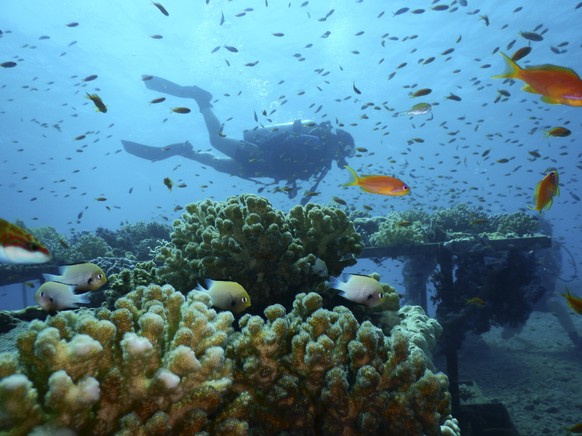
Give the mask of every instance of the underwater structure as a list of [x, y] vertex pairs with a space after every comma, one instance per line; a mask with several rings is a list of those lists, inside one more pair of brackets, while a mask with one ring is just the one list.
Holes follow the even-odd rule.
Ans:
[[[452, 415], [447, 376], [435, 369], [430, 357], [443, 330], [420, 306], [400, 306], [397, 292], [383, 283], [385, 303], [376, 309], [376, 323], [343, 305], [331, 305], [325, 280], [329, 273], [339, 274], [345, 266], [353, 264], [363, 248], [359, 235], [343, 210], [316, 205], [298, 206], [286, 214], [274, 209], [266, 199], [244, 194], [222, 202], [207, 201], [186, 206], [182, 219], [176, 221], [169, 240], [155, 248], [155, 261], [133, 263], [131, 269], [123, 268], [111, 278], [112, 290], [99, 308], [64, 311], [22, 325], [14, 345], [0, 347], [0, 430], [19, 436], [35, 431], [53, 433], [67, 430], [82, 434], [191, 434], [198, 432], [235, 435], [256, 434], [401, 434], [460, 435], [460, 429]], [[230, 311], [216, 311], [207, 294], [193, 290], [197, 281], [220, 272], [222, 277], [243, 283], [252, 299], [251, 312], [236, 318]]]
[[532, 311], [535, 303], [547, 292], [538, 277], [538, 264], [534, 254], [535, 250], [549, 248], [552, 243], [550, 236], [538, 234], [539, 220], [522, 212], [489, 216], [480, 209], [461, 204], [451, 208], [438, 210], [432, 214], [416, 210], [392, 213], [385, 217], [360, 217], [353, 220], [370, 246], [363, 250], [362, 257], [381, 259], [388, 257], [404, 260], [403, 275], [408, 299], [427, 309], [427, 281], [432, 280], [435, 292], [432, 299], [436, 306], [436, 318], [444, 329], [439, 345], [446, 355], [453, 414], [461, 416], [457, 354], [467, 332], [479, 334], [486, 332], [494, 325], [515, 328], [523, 325]]

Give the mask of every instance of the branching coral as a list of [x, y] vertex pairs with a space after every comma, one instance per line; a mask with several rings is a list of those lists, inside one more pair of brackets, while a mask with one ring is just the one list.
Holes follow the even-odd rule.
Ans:
[[312, 204], [294, 207], [288, 214], [275, 210], [265, 198], [247, 194], [229, 198], [225, 203], [208, 201], [187, 205], [182, 218], [174, 223], [171, 243], [158, 249], [156, 260], [164, 263], [159, 272], [160, 277], [185, 293], [206, 278], [238, 281], [250, 295], [254, 306], [261, 304], [265, 306], [270, 303], [293, 298], [288, 291], [312, 289], [323, 280], [315, 264], [318, 258], [324, 261], [330, 274], [339, 274], [344, 267], [353, 265], [362, 248], [359, 236], [342, 210]]
[[13, 354], [3, 354], [0, 359], [0, 410], [0, 429], [10, 429], [16, 434], [25, 434], [37, 426], [66, 427], [85, 434], [108, 434], [115, 430], [128, 431], [134, 434], [150, 434], [169, 429], [191, 433], [210, 428], [208, 416], [222, 403], [221, 396], [231, 385], [231, 365], [224, 357], [224, 349], [233, 319], [231, 312], [216, 313], [208, 304], [208, 297], [201, 293], [191, 293], [187, 299], [170, 287], [149, 286], [140, 288], [117, 301], [115, 311], [101, 309], [95, 317], [89, 310], [62, 312], [44, 322], [33, 322], [29, 331], [18, 339], [19, 359], [15, 360]]
[[[431, 370], [432, 364], [417, 342], [428, 350], [440, 332], [438, 322], [428, 323], [417, 317], [409, 323], [415, 329], [409, 330], [405, 321], [389, 338], [367, 320], [360, 325], [349, 310], [340, 306], [331, 311], [322, 309], [322, 299], [317, 293], [297, 295], [292, 312], [286, 315], [281, 305], [270, 306], [265, 312], [267, 321], [257, 316], [246, 315], [240, 320], [241, 332], [235, 334], [227, 350], [227, 355], [240, 362], [235, 368], [233, 390], [250, 392], [254, 403], [247, 416], [250, 426], [269, 434], [287, 431], [333, 434], [368, 434], [380, 432], [387, 435], [414, 434], [440, 435], [440, 426], [449, 412], [448, 382], [444, 374], [434, 374]], [[406, 319], [408, 312], [401, 312], [401, 317]]]
[[401, 319], [388, 335], [368, 321], [360, 324], [346, 307], [338, 306], [332, 311], [322, 309], [322, 297], [315, 293], [297, 295], [290, 314], [280, 305], [269, 306], [265, 311], [266, 320], [258, 316], [244, 315], [239, 322], [241, 331], [233, 331], [231, 312], [215, 313], [205, 293], [192, 291], [186, 297], [169, 286], [151, 285], [139, 288], [117, 301], [115, 310], [99, 309], [94, 316], [91, 310], [62, 312], [44, 322], [37, 321], [18, 339], [18, 353], [0, 353], [0, 430], [19, 435], [41, 430], [48, 432], [74, 431], [80, 434], [193, 434], [199, 432], [236, 435], [293, 432], [300, 434], [367, 434], [380, 432], [387, 435], [418, 434], [437, 435], [446, 430], [448, 435], [458, 434], [448, 416], [450, 405], [446, 376], [433, 372], [427, 355], [440, 331], [437, 322], [427, 319], [421, 310], [400, 311], [394, 319]]

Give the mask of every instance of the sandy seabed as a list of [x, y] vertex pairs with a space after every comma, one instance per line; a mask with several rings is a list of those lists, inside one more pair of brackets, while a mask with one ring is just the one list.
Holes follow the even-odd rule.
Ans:
[[[565, 429], [577, 423], [582, 423], [582, 348], [577, 350], [559, 324], [554, 314], [534, 312], [521, 332], [506, 340], [501, 337], [502, 328], [493, 328], [488, 332], [480, 336], [467, 336], [459, 356], [459, 364], [460, 380], [472, 380], [476, 382], [487, 402], [500, 402], [506, 407], [517, 430], [521, 436], [551, 435], [563, 435], [568, 434]], [[571, 314], [578, 332], [582, 337], [582, 315]]]

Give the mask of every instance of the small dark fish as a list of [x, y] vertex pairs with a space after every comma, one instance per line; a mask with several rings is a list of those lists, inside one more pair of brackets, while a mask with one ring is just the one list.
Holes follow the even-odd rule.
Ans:
[[347, 205], [347, 202], [340, 198], [336, 196], [332, 197], [333, 201], [341, 205]]
[[156, 6], [160, 11], [163, 15], [168, 16], [170, 16], [169, 15], [168, 11], [164, 8], [164, 6], [159, 3], [153, 2], [151, 3]]
[[86, 138], [86, 135], [82, 134], [84, 135], [80, 135], [74, 138], [74, 139], [78, 141], [78, 140], [82, 140]]
[[480, 17], [484, 22], [486, 26], [489, 26], [490, 22], [489, 17], [486, 15], [481, 15]]
[[96, 197], [95, 200], [101, 202], [107, 201], [107, 198], [105, 197]]
[[516, 62], [525, 57], [532, 51], [532, 47], [528, 46], [527, 47], [523, 47], [519, 49], [511, 56], [511, 61], [512, 59], [515, 63]]
[[405, 13], [409, 11], [409, 8], [405, 7], [404, 7], [402, 8], [401, 8], [394, 13], [394, 17], [395, 16]]
[[224, 23], [225, 21], [224, 14], [221, 10], [221, 16], [220, 25], [221, 27]]
[[169, 177], [165, 177], [163, 180], [164, 185], [172, 192], [173, 182]]
[[163, 39], [163, 36], [158, 34], [154, 34], [156, 35], [151, 35], [149, 36], [153, 39], [158, 39], [156, 40]]
[[433, 7], [432, 6], [432, 10], [437, 11], [444, 11], [449, 9], [449, 7], [448, 5], [440, 4], [442, 5], [437, 5]]
[[92, 94], [86, 93], [88, 98], [93, 102], [99, 112], [105, 113], [107, 112], [107, 108], [100, 97], [96, 94]]
[[253, 61], [255, 62], [251, 62], [244, 65], [248, 67], [253, 67], [259, 63], [259, 61]]
[[432, 91], [432, 90], [428, 88], [424, 88], [408, 94], [412, 98], [423, 96], [425, 96], [433, 92]]
[[72, 22], [65, 25], [68, 27], [76, 27], [80, 24], [76, 22]]
[[17, 63], [12, 61], [8, 61], [0, 64], [1, 67], [6, 68], [11, 68], [16, 66], [17, 64]]
[[155, 104], [160, 103], [166, 100], [166, 98], [164, 97], [160, 97], [155, 99], [154, 99], [149, 102], [149, 104]]
[[550, 136], [559, 137], [565, 137], [570, 136], [572, 132], [568, 129], [564, 127], [554, 127], [553, 129], [547, 130], [545, 135], [546, 137]]
[[191, 109], [190, 109], [186, 107], [174, 107], [176, 108], [172, 108], [171, 111], [176, 113], [183, 114], [187, 114], [191, 112]]
[[508, 163], [509, 161], [509, 159], [505, 158], [500, 159], [496, 160], [496, 162], [501, 164]]
[[361, 94], [361, 92], [356, 86], [354, 81], [353, 85], [353, 89], [356, 94]]
[[236, 47], [224, 45], [225, 48], [229, 51], [233, 53], [238, 53], [239, 50]]
[[284, 33], [278, 32], [271, 34], [276, 37], [283, 37], [284, 35]]
[[211, 52], [211, 54], [212, 54], [218, 51], [221, 47], [219, 46], [215, 47]]
[[142, 75], [142, 80], [144, 81], [148, 81], [153, 79], [153, 76], [151, 75]]
[[98, 78], [98, 76], [96, 75], [92, 75], [85, 77], [83, 80], [83, 81], [88, 82], [88, 81], [92, 81]]
[[524, 38], [533, 41], [542, 41], [543, 39], [543, 37], [539, 34], [532, 32], [520, 32], [520, 35]]
[[481, 156], [484, 157], [485, 157], [490, 153], [491, 149], [488, 149], [484, 151]]
[[461, 97], [458, 96], [452, 93], [450, 93], [449, 96], [445, 97], [447, 99], [456, 101], [460, 101], [462, 100]]

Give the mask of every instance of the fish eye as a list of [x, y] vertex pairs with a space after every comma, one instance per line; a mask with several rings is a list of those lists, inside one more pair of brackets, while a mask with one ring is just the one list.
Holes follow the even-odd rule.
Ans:
[[249, 300], [245, 297], [242, 297], [241, 300], [242, 303], [245, 303]]
[[40, 250], [40, 246], [37, 244], [33, 242], [29, 242], [27, 245], [27, 249], [30, 251], [38, 251]]
[[102, 280], [103, 278], [103, 274], [99, 273], [97, 276], [98, 281], [99, 280]]

